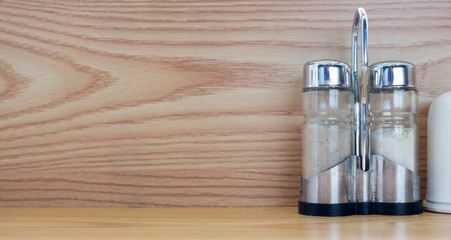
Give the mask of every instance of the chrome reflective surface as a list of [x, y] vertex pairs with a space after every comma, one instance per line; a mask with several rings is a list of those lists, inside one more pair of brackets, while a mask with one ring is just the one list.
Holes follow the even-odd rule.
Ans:
[[375, 195], [374, 190], [374, 182], [372, 177], [373, 175], [372, 173], [371, 162], [372, 164], [371, 157], [368, 162], [369, 166], [368, 164], [369, 170], [367, 171], [362, 171], [362, 166], [360, 166], [361, 162], [359, 158], [357, 162], [356, 163], [355, 173], [356, 177], [356, 195], [355, 202], [372, 202], [374, 198]]
[[302, 179], [301, 186], [301, 201], [312, 203], [346, 203], [353, 199], [353, 195], [355, 191], [353, 185], [355, 181], [352, 177], [353, 170], [355, 169], [355, 160], [350, 160], [353, 158], [347, 158], [347, 159], [334, 167], [328, 170], [310, 178]]
[[350, 68], [348, 64], [341, 62], [329, 60], [323, 60], [319, 61], [315, 61], [309, 62], [304, 65], [304, 88], [308, 88], [328, 86], [343, 87], [351, 87], [350, 72]]
[[[368, 21], [366, 13], [363, 8], [358, 8], [355, 14], [353, 23], [352, 34], [352, 79], [355, 95], [355, 119], [356, 127], [355, 154], [360, 157], [360, 166], [363, 171], [367, 171], [369, 163], [369, 138], [367, 126], [367, 96], [368, 88], [367, 90], [368, 82]], [[358, 71], [357, 69], [358, 55], [357, 51], [358, 45], [359, 26], [360, 27], [361, 51], [360, 78], [362, 78], [358, 82]]]
[[375, 187], [374, 191], [376, 194], [374, 201], [378, 202], [395, 203], [413, 202], [420, 200], [420, 177], [414, 172], [379, 155], [371, 156], [372, 166], [371, 166], [374, 173], [373, 180], [375, 183]]
[[375, 64], [371, 66], [370, 83], [369, 87], [372, 88], [397, 87], [409, 87], [414, 88], [416, 84], [415, 73], [415, 68], [413, 64], [405, 62], [386, 62], [382, 63]]
[[307, 179], [302, 179], [301, 184], [301, 201], [311, 203], [320, 203], [331, 204], [340, 203], [363, 202], [406, 203], [420, 201], [420, 177], [414, 172], [379, 155], [371, 155], [369, 159], [369, 171], [361, 171], [360, 160], [357, 156], [352, 156], [334, 167], [317, 175]]

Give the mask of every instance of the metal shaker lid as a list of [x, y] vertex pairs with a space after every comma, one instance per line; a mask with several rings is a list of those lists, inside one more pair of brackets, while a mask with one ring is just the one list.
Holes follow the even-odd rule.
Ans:
[[369, 86], [372, 88], [398, 87], [411, 87], [415, 88], [416, 83], [415, 74], [415, 67], [413, 64], [405, 62], [385, 62], [381, 63], [374, 64], [369, 68], [371, 69]]
[[309, 62], [304, 65], [304, 88], [323, 87], [327, 86], [344, 87], [351, 87], [350, 72], [350, 68], [348, 64], [341, 62], [330, 60], [323, 60], [319, 61], [315, 61]]

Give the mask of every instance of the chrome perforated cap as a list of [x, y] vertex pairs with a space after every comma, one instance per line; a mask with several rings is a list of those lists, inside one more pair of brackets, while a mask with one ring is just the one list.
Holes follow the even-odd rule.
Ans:
[[308, 88], [328, 86], [345, 87], [351, 87], [350, 72], [350, 68], [348, 64], [341, 62], [329, 60], [322, 60], [320, 61], [315, 61], [309, 62], [304, 65], [304, 88]]
[[370, 76], [370, 82], [369, 84], [370, 88], [400, 87], [410, 87], [414, 88], [416, 84], [415, 73], [415, 67], [413, 64], [405, 62], [384, 62], [375, 64], [370, 67], [371, 71]]

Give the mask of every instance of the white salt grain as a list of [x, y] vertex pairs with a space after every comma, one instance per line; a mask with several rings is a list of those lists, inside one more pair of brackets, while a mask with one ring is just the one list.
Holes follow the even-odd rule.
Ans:
[[417, 156], [415, 144], [415, 133], [413, 129], [409, 128], [380, 128], [371, 133], [371, 154], [375, 154], [380, 155], [409, 169], [412, 171], [417, 172], [416, 165], [415, 166]]

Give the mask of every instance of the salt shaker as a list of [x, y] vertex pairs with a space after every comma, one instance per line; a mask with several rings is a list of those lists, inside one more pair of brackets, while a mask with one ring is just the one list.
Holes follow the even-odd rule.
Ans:
[[[335, 167], [353, 154], [353, 143], [354, 129], [352, 121], [353, 115], [354, 94], [351, 87], [350, 74], [350, 68], [346, 63], [324, 60], [305, 63], [304, 69], [304, 82], [302, 98], [303, 113], [305, 120], [302, 129], [302, 137], [303, 143], [302, 160], [301, 198], [299, 202], [299, 213], [309, 215], [340, 215], [344, 213], [335, 211], [335, 206], [342, 204], [350, 207], [346, 193], [345, 171], [343, 167]], [[330, 180], [339, 176], [340, 179]]]
[[418, 133], [416, 121], [416, 116], [418, 109], [418, 94], [415, 85], [415, 73], [414, 65], [404, 62], [387, 62], [376, 64], [371, 66], [369, 98], [369, 104], [372, 120], [370, 126], [370, 153], [373, 155], [380, 155], [418, 174]]
[[426, 210], [436, 212], [451, 213], [451, 92], [447, 92], [434, 100], [429, 110], [428, 121], [428, 141], [427, 178], [427, 190], [426, 199], [424, 202], [424, 207]]

